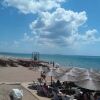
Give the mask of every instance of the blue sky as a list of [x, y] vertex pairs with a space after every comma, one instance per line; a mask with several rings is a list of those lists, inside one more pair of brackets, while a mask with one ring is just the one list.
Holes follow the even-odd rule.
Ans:
[[41, 53], [52, 54], [61, 54], [82, 55], [100, 55], [100, 11], [99, 13], [100, 5], [100, 0], [71, 0], [0, 0], [0, 52], [11, 52], [26, 53], [30, 53], [34, 51], [37, 51]]

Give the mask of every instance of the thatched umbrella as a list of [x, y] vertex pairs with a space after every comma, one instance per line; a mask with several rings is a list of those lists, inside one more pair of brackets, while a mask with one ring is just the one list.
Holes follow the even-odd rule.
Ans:
[[62, 75], [57, 77], [57, 79], [58, 79], [63, 82], [67, 82], [67, 86], [69, 90], [70, 90], [73, 85], [74, 87], [74, 82], [78, 81], [77, 80], [76, 76], [77, 78], [77, 75], [71, 71], [70, 71], [68, 72], [67, 72]]
[[91, 70], [86, 70], [86, 71], [79, 75], [77, 78], [79, 81], [82, 80], [88, 79], [93, 78], [91, 79], [98, 80], [99, 82], [100, 78], [100, 77], [96, 75], [97, 74], [90, 71]]
[[64, 71], [63, 69], [58, 67], [58, 68], [55, 69], [56, 74], [57, 72], [57, 77], [65, 73], [65, 69]]
[[90, 77], [90, 78], [76, 82], [75, 84], [80, 87], [85, 89], [97, 91], [100, 91], [100, 81], [94, 79]]
[[51, 77], [51, 86], [52, 84], [52, 77], [56, 77], [57, 75], [57, 74], [54, 69], [50, 69], [50, 70], [46, 75]]
[[90, 73], [91, 75], [91, 73], [88, 69], [79, 75], [83, 76], [86, 75], [87, 77]]
[[38, 70], [38, 71], [43, 72], [44, 70], [42, 66], [40, 66]]
[[76, 79], [77, 75], [76, 74], [71, 72], [70, 70], [69, 72], [67, 72], [62, 75], [57, 77], [60, 81], [62, 81], [73, 82], [78, 81]]
[[99, 71], [93, 70], [91, 67], [90, 71], [94, 76], [99, 78], [100, 80], [100, 75]]
[[78, 74], [82, 73], [86, 71], [86, 69], [84, 68], [73, 67], [71, 70], [73, 72], [77, 74]]

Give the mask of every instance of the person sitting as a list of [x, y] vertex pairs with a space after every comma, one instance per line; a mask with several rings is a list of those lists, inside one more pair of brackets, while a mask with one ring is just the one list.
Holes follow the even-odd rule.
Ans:
[[47, 91], [48, 89], [48, 87], [45, 82], [43, 86]]
[[41, 78], [40, 78], [38, 78], [38, 82], [40, 83], [41, 86], [42, 80]]
[[48, 87], [45, 82], [43, 86], [43, 91], [45, 96], [50, 97], [52, 96], [52, 91], [51, 94]]
[[52, 87], [55, 88], [56, 86], [56, 84], [54, 80], [52, 83]]
[[94, 96], [95, 100], [100, 100], [99, 98], [100, 94], [99, 92], [95, 92]]
[[92, 92], [87, 93], [89, 94], [89, 99], [91, 100], [95, 100], [95, 99]]
[[90, 100], [88, 96], [88, 93], [87, 92], [83, 92], [83, 100]]
[[59, 80], [57, 80], [56, 85], [57, 87], [61, 87], [61, 84]]
[[97, 100], [100, 100], [100, 96], [97, 96]]
[[46, 76], [45, 71], [41, 73], [41, 76], [42, 80], [45, 80]]
[[41, 85], [38, 85], [37, 88], [37, 92], [39, 95], [43, 95], [43, 89]]

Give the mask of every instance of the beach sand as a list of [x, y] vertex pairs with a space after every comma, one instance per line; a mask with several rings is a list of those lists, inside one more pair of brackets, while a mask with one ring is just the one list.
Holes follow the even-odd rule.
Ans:
[[[11, 90], [11, 89], [16, 88], [22, 89], [24, 92], [23, 100], [37, 100], [35, 97], [24, 88], [19, 85], [18, 86], [16, 82], [18, 82], [18, 84], [21, 83], [21, 84], [24, 83], [29, 83], [27, 82], [31, 83], [30, 82], [32, 83], [32, 81], [39, 81], [36, 79], [40, 78], [40, 73], [42, 73], [37, 70], [39, 69], [34, 68], [36, 69], [31, 68], [33, 67], [29, 68], [21, 66], [17, 67], [13, 67], [9, 66], [10, 67], [0, 67], [0, 84], [1, 82], [0, 87], [0, 100], [10, 100], [9, 95], [9, 94]], [[46, 80], [50, 82], [51, 77], [47, 77]], [[7, 85], [9, 84], [16, 84], [14, 85]], [[7, 84], [2, 84], [2, 83], [6, 83]]]
[[30, 82], [34, 80], [38, 80], [36, 79], [39, 78], [39, 73], [36, 71], [31, 70], [27, 68], [20, 66], [18, 67], [0, 67], [0, 82]]
[[[30, 82], [34, 81], [32, 80], [37, 81], [38, 78], [40, 78], [40, 72], [37, 70], [32, 69], [21, 66], [17, 67], [0, 67], [0, 82]], [[50, 81], [50, 77], [46, 77], [48, 78], [45, 80]]]

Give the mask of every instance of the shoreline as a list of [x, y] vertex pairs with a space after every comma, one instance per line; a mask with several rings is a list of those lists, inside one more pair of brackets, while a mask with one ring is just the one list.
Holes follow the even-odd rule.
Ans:
[[[53, 62], [51, 65], [49, 61], [43, 61], [45, 60], [41, 61], [35, 61], [31, 58], [27, 58], [19, 57], [8, 56], [0, 55], [0, 67], [17, 67], [21, 66], [26, 67], [34, 67], [32, 68], [41, 66], [46, 67], [50, 67], [48, 68], [53, 67]], [[92, 69], [96, 71], [100, 70], [99, 68], [97, 69], [96, 67], [96, 69], [92, 67], [88, 68], [83, 67], [79, 66], [72, 66], [68, 65], [70, 66], [66, 65], [68, 66], [63, 66], [59, 65], [58, 67], [63, 68], [61, 69], [71, 68], [75, 68], [86, 69], [91, 70]], [[56, 62], [55, 65], [56, 67]]]
[[18, 67], [20, 65], [24, 67], [33, 67], [31, 66], [35, 67], [40, 66], [45, 66], [45, 62], [47, 64], [49, 63], [46, 61], [36, 61], [38, 60], [35, 61], [31, 58], [23, 58], [8, 56], [1, 56], [0, 54], [0, 68], [1, 66], [4, 67], [8, 67], [9, 66], [14, 67]]

